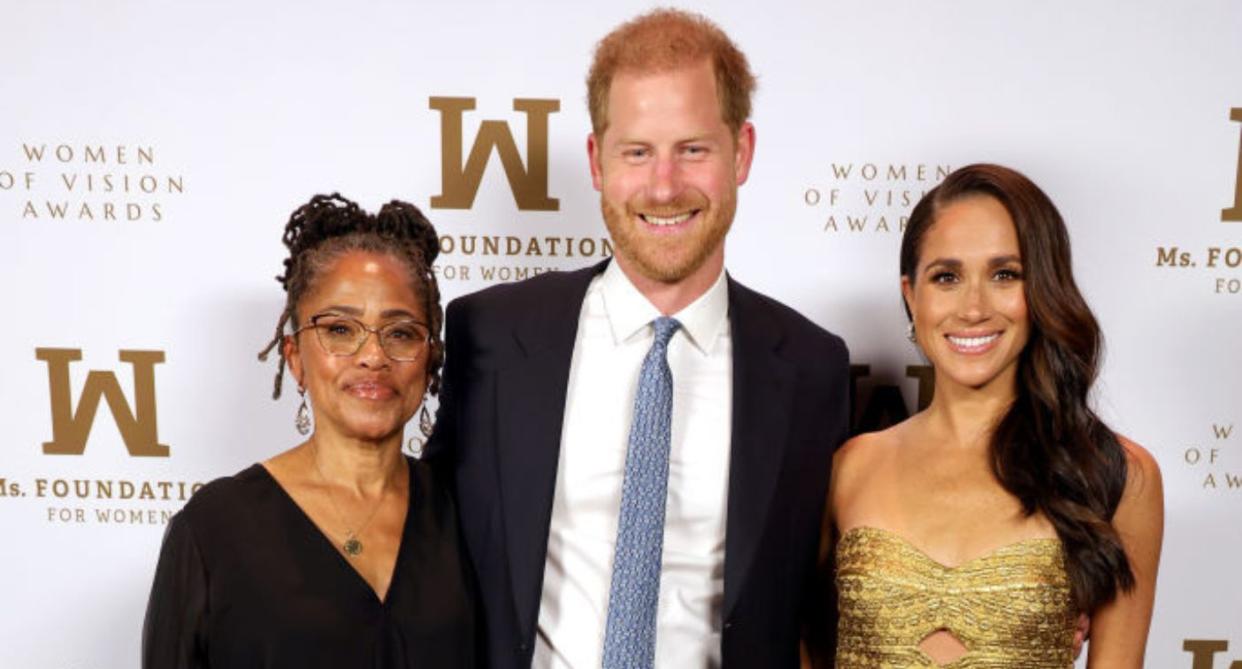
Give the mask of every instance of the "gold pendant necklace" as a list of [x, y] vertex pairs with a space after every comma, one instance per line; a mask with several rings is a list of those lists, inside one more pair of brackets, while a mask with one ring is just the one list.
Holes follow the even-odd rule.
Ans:
[[344, 543], [342, 547], [345, 553], [351, 556], [356, 556], [362, 553], [363, 547], [361, 541], [351, 535]]
[[364, 546], [358, 536], [364, 531], [376, 514], [383, 502], [389, 487], [386, 481], [382, 489], [379, 498], [361, 525], [354, 529], [350, 529], [332, 491], [331, 487], [323, 473], [318, 461], [318, 453], [317, 444], [312, 441], [312, 458], [316, 471], [328, 494], [329, 500], [341, 523], [345, 527], [346, 539], [341, 546], [342, 552], [351, 557], [356, 557], [363, 552]]

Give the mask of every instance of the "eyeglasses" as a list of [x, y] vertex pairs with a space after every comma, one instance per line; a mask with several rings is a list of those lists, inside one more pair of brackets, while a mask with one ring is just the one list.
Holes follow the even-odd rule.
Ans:
[[430, 341], [430, 333], [426, 325], [414, 320], [404, 320], [388, 323], [376, 328], [369, 327], [354, 318], [332, 314], [319, 314], [311, 318], [308, 324], [293, 331], [294, 336], [307, 329], [314, 329], [320, 344], [325, 352], [334, 356], [352, 356], [359, 352], [370, 334], [376, 334], [381, 348], [390, 359], [401, 362], [410, 362], [416, 360]]

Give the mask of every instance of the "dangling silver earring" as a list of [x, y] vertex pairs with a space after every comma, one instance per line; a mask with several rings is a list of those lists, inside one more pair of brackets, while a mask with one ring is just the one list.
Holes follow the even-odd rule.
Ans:
[[427, 408], [426, 401], [424, 401], [420, 413], [419, 424], [419, 428], [424, 437], [429, 439], [435, 426]]
[[912, 344], [917, 344], [917, 339], [913, 322], [909, 322], [907, 326], [906, 337]]
[[311, 421], [310, 414], [305, 395], [305, 387], [299, 387], [299, 393], [301, 397], [301, 402], [296, 414], [295, 421], [295, 427], [300, 434], [305, 436], [311, 432]]
[[427, 440], [431, 435], [433, 430], [434, 424], [427, 407], [425, 397], [419, 416], [419, 430], [422, 436], [414, 436], [407, 440], [406, 446], [409, 453], [416, 458], [420, 458]]

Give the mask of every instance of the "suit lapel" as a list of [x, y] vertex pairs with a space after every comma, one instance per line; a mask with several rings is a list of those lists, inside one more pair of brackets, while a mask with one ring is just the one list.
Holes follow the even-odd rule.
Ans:
[[729, 279], [730, 323], [733, 347], [733, 382], [731, 456], [728, 490], [723, 611], [726, 621], [734, 608], [751, 569], [762, 536], [784, 457], [793, 403], [795, 368], [777, 353], [782, 334], [756, 294]]
[[537, 612], [546, 556], [548, 528], [555, 489], [568, 380], [582, 302], [591, 280], [607, 263], [558, 277], [513, 331], [517, 352], [512, 362], [497, 372], [497, 457], [506, 546], [517, 616], [523, 636], [532, 631]]

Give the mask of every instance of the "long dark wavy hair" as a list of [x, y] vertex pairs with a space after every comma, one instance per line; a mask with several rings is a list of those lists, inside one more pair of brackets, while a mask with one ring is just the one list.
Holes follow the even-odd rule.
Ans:
[[1064, 547], [1073, 596], [1080, 609], [1088, 612], [1134, 586], [1134, 576], [1118, 535], [1111, 523], [1127, 479], [1126, 453], [1115, 435], [1089, 406], [1089, 391], [1097, 375], [1102, 345], [1100, 328], [1073, 279], [1069, 238], [1063, 219], [1047, 195], [1022, 173], [998, 165], [976, 164], [957, 169], [919, 201], [910, 216], [900, 250], [900, 272], [914, 285], [923, 238], [945, 205], [966, 197], [989, 196], [1002, 203], [1015, 225], [1023, 267], [1024, 293], [1030, 320], [1030, 338], [1019, 358], [1014, 402], [993, 430], [990, 447], [992, 470], [1002, 486], [1019, 500], [1026, 515], [1042, 512], [1052, 523]]
[[286, 362], [282, 342], [287, 324], [298, 325], [297, 304], [331, 263], [348, 251], [363, 251], [389, 255], [406, 265], [416, 293], [423, 301], [431, 339], [427, 368], [429, 394], [438, 394], [444, 350], [441, 334], [443, 315], [433, 263], [439, 252], [439, 242], [434, 227], [415, 205], [397, 200], [385, 204], [374, 216], [365, 212], [355, 203], [335, 193], [330, 195], [317, 195], [294, 211], [286, 225], [282, 239], [290, 254], [283, 262], [284, 272], [276, 277], [286, 292], [286, 304], [277, 322], [273, 338], [257, 356], [263, 361], [274, 347], [280, 356], [274, 383], [273, 398], [279, 398]]

